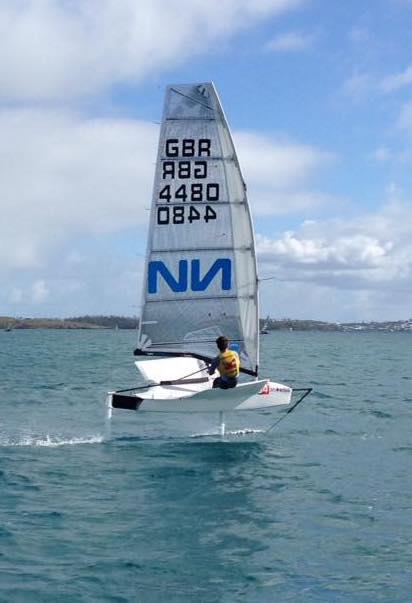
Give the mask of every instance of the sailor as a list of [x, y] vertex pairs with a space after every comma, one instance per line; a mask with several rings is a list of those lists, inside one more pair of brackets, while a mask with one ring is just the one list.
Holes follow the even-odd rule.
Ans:
[[234, 351], [229, 349], [229, 340], [224, 336], [219, 336], [216, 340], [216, 344], [220, 352], [217, 357], [214, 358], [209, 367], [208, 371], [211, 376], [217, 368], [219, 370], [220, 376], [213, 380], [213, 388], [229, 389], [230, 388], [236, 387], [240, 368], [240, 362], [238, 354]]

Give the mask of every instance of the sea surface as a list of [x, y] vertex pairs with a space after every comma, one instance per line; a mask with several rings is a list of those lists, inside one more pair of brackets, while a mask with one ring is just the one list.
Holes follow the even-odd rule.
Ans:
[[298, 387], [311, 386], [315, 390], [266, 437], [261, 430], [282, 416], [284, 409], [226, 418], [228, 434], [224, 440], [216, 436], [217, 416], [179, 417], [117, 411], [108, 426], [105, 407], [106, 390], [136, 385], [138, 381], [132, 354], [137, 334], [132, 331], [16, 331], [0, 333], [0, 603], [183, 602], [293, 602], [410, 603], [412, 597], [412, 333], [321, 333], [273, 332], [261, 338], [262, 375]]

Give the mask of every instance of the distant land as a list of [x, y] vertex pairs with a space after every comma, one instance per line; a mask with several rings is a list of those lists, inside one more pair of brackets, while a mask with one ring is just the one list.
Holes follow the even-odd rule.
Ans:
[[[0, 316], [0, 330], [11, 331], [15, 329], [36, 329], [40, 328], [47, 329], [136, 329], [138, 325], [138, 319], [134, 317], [114, 316], [92, 316], [87, 315], [62, 319], [52, 318], [29, 318]], [[278, 330], [301, 331], [328, 331], [349, 332], [370, 331], [393, 332], [412, 332], [412, 318], [400, 321], [366, 322], [352, 322], [346, 323], [309, 320], [298, 320], [287, 318], [277, 319], [269, 318], [260, 321], [260, 328], [268, 332]]]
[[412, 331], [412, 318], [406, 320], [396, 321], [350, 322], [346, 323], [336, 322], [329, 322], [310, 320], [298, 320], [286, 318], [281, 320], [268, 318], [260, 321], [260, 328], [268, 331], [275, 330], [308, 331], [336, 331], [340, 332], [359, 331], [380, 331], [387, 332]]
[[34, 318], [12, 317], [4, 317], [0, 316], [0, 330], [27, 329], [45, 328], [46, 329], [135, 329], [138, 325], [138, 319], [132, 317], [106, 316], [101, 315], [93, 316], [86, 315], [86, 316], [73, 317], [61, 319], [55, 318]]

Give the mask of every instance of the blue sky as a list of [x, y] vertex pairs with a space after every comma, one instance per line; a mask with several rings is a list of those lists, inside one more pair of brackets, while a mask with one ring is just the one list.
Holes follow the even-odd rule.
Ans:
[[139, 314], [142, 269], [158, 132], [166, 84], [213, 80], [218, 89], [235, 141], [248, 190], [256, 231], [260, 275], [275, 277], [261, 285], [261, 315], [332, 320], [385, 320], [411, 317], [412, 261], [411, 189], [412, 185], [412, 0], [376, 0], [369, 2], [314, 0], [110, 0], [29, 0], [22, 2], [3, 0], [0, 5], [0, 124], [2, 135], [0, 141], [0, 315], [31, 316], [67, 316], [88, 313]]

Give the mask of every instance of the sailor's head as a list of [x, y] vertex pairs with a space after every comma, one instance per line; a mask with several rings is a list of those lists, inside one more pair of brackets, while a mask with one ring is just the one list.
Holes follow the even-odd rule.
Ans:
[[223, 336], [219, 336], [216, 340], [216, 344], [218, 348], [221, 352], [223, 352], [227, 349], [229, 345], [229, 341], [227, 337]]

